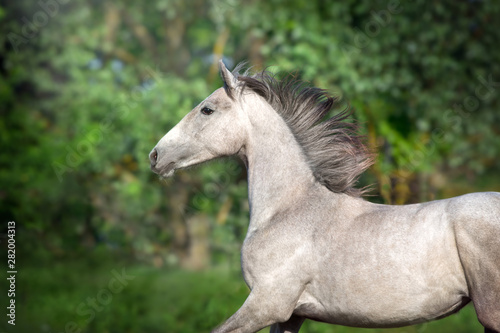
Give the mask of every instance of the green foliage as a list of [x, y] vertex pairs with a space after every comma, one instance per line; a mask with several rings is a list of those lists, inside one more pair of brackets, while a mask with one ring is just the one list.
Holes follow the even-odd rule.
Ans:
[[[18, 322], [13, 332], [68, 332], [66, 327], [74, 325], [82, 332], [193, 332], [208, 331], [219, 324], [239, 306], [248, 294], [248, 290], [238, 275], [221, 269], [198, 273], [175, 270], [168, 270], [142, 266], [132, 266], [124, 260], [116, 261], [101, 253], [95, 253], [89, 256], [100, 262], [92, 264], [85, 262], [59, 262], [48, 270], [41, 265], [25, 269], [18, 282], [27, 288], [22, 291], [20, 297], [26, 305], [20, 307], [18, 316], [24, 320]], [[124, 272], [129, 278], [124, 285], [110, 283], [115, 277], [114, 272]], [[111, 292], [115, 287], [118, 292]]]

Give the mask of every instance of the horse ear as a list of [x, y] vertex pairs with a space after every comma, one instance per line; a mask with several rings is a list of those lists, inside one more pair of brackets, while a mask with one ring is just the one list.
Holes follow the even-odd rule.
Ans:
[[233, 74], [227, 69], [225, 65], [222, 60], [219, 60], [219, 70], [221, 77], [224, 82], [224, 85], [230, 90], [235, 89], [237, 85], [237, 80]]

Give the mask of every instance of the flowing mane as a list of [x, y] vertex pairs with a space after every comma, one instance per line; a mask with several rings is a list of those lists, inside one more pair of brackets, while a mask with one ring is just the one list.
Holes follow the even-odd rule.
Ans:
[[358, 127], [356, 123], [346, 121], [352, 115], [352, 110], [348, 108], [330, 118], [325, 119], [328, 114], [338, 104], [338, 98], [330, 96], [327, 91], [311, 86], [289, 74], [282, 79], [277, 79], [275, 75], [267, 71], [263, 71], [252, 75], [247, 72], [243, 74], [238, 73], [241, 66], [237, 66], [233, 73], [237, 79], [243, 86], [263, 97], [286, 122], [302, 149], [317, 180], [333, 192], [344, 193], [353, 196], [359, 196], [364, 193], [364, 189], [355, 188], [356, 183], [362, 173], [373, 164], [374, 156], [363, 143], [363, 137], [358, 134]]

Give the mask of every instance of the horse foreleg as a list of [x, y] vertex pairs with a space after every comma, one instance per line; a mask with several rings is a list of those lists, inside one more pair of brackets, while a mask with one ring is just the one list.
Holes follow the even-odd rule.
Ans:
[[301, 326], [305, 320], [305, 318], [294, 315], [292, 315], [290, 319], [287, 321], [283, 323], [277, 323], [272, 325], [270, 329], [270, 333], [298, 333]]
[[[276, 332], [297, 332], [300, 327], [298, 317], [291, 318], [297, 300], [300, 293], [299, 289], [295, 294], [292, 290], [295, 288], [291, 288], [284, 290], [279, 290], [276, 288], [254, 288], [240, 309], [223, 324], [211, 332], [214, 333], [252, 333], [276, 323], [283, 323], [284, 330], [279, 330]], [[295, 330], [290, 330], [294, 327], [298, 328]]]

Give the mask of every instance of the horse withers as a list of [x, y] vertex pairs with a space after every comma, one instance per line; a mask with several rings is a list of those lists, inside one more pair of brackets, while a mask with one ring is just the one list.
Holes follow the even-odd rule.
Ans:
[[356, 126], [351, 122], [346, 122], [350, 112], [343, 112], [327, 120], [322, 120], [337, 102], [323, 90], [309, 86], [291, 77], [280, 80], [266, 72], [254, 74], [231, 72], [220, 61], [220, 71], [224, 84], [190, 112], [160, 140], [150, 154], [151, 169], [163, 177], [173, 176], [175, 170], [204, 162], [221, 156], [238, 155], [248, 169], [248, 191], [250, 206], [250, 221], [241, 256], [243, 276], [251, 291], [241, 308], [214, 332], [254, 332], [271, 325], [271, 332], [298, 332], [305, 319], [356, 327], [373, 328], [397, 327], [426, 322], [453, 314], [472, 300], [479, 320], [487, 332], [500, 332], [500, 192], [474, 193], [454, 198], [410, 205], [397, 206], [374, 204], [362, 199], [355, 184], [360, 174], [372, 164], [373, 157], [358, 136]]

